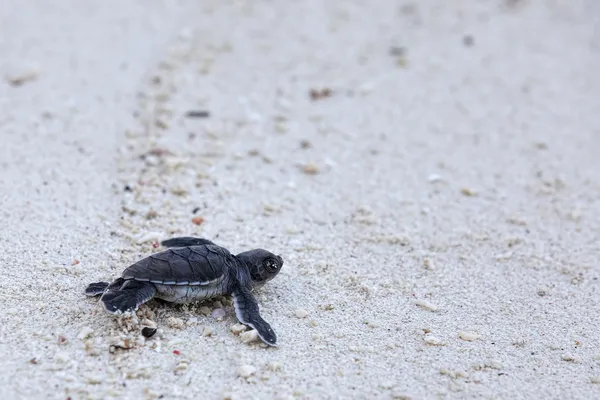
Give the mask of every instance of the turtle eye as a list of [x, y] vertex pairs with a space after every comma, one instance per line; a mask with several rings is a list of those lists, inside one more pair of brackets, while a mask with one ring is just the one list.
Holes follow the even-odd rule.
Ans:
[[276, 260], [272, 258], [267, 258], [269, 259], [265, 260], [264, 265], [268, 272], [275, 272], [278, 268], [278, 266]]

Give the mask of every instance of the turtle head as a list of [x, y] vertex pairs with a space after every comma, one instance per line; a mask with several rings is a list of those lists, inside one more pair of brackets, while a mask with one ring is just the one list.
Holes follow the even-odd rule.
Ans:
[[253, 285], [262, 285], [275, 277], [281, 269], [283, 265], [283, 261], [282, 257], [262, 249], [255, 249], [238, 254], [237, 258], [247, 266]]

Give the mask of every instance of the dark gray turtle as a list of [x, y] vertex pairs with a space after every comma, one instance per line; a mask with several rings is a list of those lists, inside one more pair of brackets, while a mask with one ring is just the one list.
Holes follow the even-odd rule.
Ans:
[[262, 249], [251, 250], [236, 255], [206, 239], [187, 237], [177, 237], [160, 243], [170, 249], [152, 255], [141, 260], [125, 269], [120, 278], [111, 283], [105, 282], [90, 283], [84, 292], [88, 296], [102, 295], [100, 301], [109, 313], [118, 314], [137, 310], [140, 305], [154, 298], [176, 303], [188, 303], [213, 297], [230, 294], [233, 296], [236, 315], [240, 322], [256, 330], [259, 337], [266, 343], [276, 347], [276, 334], [268, 323], [260, 316], [258, 303], [251, 292], [254, 288], [260, 287], [277, 275], [282, 267], [283, 259], [279, 256]]

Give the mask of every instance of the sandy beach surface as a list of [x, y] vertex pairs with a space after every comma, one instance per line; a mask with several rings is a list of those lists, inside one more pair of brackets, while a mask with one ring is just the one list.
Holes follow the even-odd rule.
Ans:
[[[599, 245], [600, 220], [600, 4], [593, 0], [439, 2], [435, 1], [201, 1], [58, 2], [2, 0], [0, 4], [0, 388], [2, 399], [585, 399], [600, 398]], [[206, 237], [236, 253], [258, 247], [281, 254], [286, 262], [280, 274], [257, 293], [262, 314], [278, 334], [279, 348], [267, 348], [239, 327], [229, 296], [182, 307], [152, 300], [131, 317], [113, 318], [82, 292], [89, 282], [114, 279], [131, 263], [161, 249], [159, 240], [182, 235]], [[139, 334], [147, 319], [157, 324], [159, 332], [149, 340]], [[189, 111], [208, 111], [210, 116], [190, 116]]]

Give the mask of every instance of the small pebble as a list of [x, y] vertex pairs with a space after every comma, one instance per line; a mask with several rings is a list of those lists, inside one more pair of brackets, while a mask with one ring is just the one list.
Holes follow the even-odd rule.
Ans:
[[185, 371], [189, 368], [189, 364], [186, 360], [182, 360], [175, 366], [174, 371], [176, 373], [181, 373]]
[[141, 332], [144, 337], [146, 338], [150, 338], [156, 334], [157, 330], [156, 328], [148, 327], [144, 327]]
[[141, 233], [135, 236], [136, 242], [138, 244], [142, 244], [148, 242], [154, 241], [158, 241], [162, 238], [162, 234], [158, 232], [149, 232], [145, 233]]
[[439, 182], [443, 180], [442, 176], [441, 176], [437, 174], [431, 174], [428, 176], [428, 180], [430, 183], [434, 183]]
[[224, 317], [226, 314], [225, 310], [222, 308], [217, 308], [212, 311], [211, 316], [216, 319], [220, 319]]
[[140, 325], [145, 326], [151, 328], [156, 328], [156, 323], [150, 319], [144, 318], [140, 323]]
[[206, 306], [203, 306], [199, 308], [199, 311], [202, 315], [207, 316], [211, 314], [211, 312], [210, 308]]
[[247, 331], [240, 334], [240, 337], [243, 343], [249, 343], [256, 342], [259, 338], [257, 333], [256, 330], [249, 330], [251, 331]]
[[423, 265], [425, 269], [431, 270], [435, 269], [435, 266], [433, 260], [426, 258], [424, 259], [423, 260]]
[[295, 312], [296, 317], [302, 319], [302, 318], [306, 318], [308, 316], [308, 312], [306, 310], [302, 309], [297, 309]]
[[58, 352], [54, 357], [54, 361], [58, 363], [65, 363], [70, 360], [70, 357], [68, 353], [64, 352]]
[[93, 329], [87, 326], [84, 326], [80, 331], [77, 337], [78, 339], [83, 340], [87, 339], [89, 337], [94, 333]]
[[191, 110], [186, 112], [185, 116], [189, 118], [206, 118], [210, 117], [210, 112], [206, 110]]
[[158, 213], [154, 210], [149, 210], [146, 214], [145, 216], [148, 220], [156, 218], [158, 215]]
[[459, 334], [460, 339], [467, 341], [473, 341], [479, 338], [481, 336], [473, 332], [471, 332], [461, 331]]
[[256, 373], [256, 369], [254, 366], [248, 365], [243, 365], [237, 368], [237, 375], [243, 378], [247, 378], [251, 376]]
[[167, 320], [167, 325], [172, 328], [179, 329], [183, 329], [185, 328], [185, 324], [183, 320], [179, 318], [173, 317], [169, 317]]
[[444, 346], [447, 344], [444, 342], [439, 338], [433, 335], [430, 335], [428, 334], [424, 336], [423, 340], [428, 344], [435, 346]]
[[98, 384], [102, 383], [103, 379], [102, 375], [92, 374], [86, 377], [88, 383], [93, 384]]
[[236, 323], [230, 327], [231, 332], [237, 335], [247, 330], [247, 326], [243, 324]]
[[200, 225], [205, 222], [205, 218], [204, 218], [200, 216], [195, 216], [197, 217], [192, 218], [192, 223], [194, 223], [196, 225]]
[[579, 358], [578, 357], [574, 355], [569, 353], [566, 353], [561, 356], [561, 357], [563, 361], [572, 362], [578, 362], [579, 360]]
[[600, 376], [594, 376], [590, 377], [590, 382], [593, 384], [600, 384]]
[[279, 362], [275, 361], [270, 361], [267, 366], [269, 370], [273, 371], [274, 372], [281, 370], [282, 366], [283, 365]]
[[302, 171], [306, 174], [311, 175], [315, 175], [319, 173], [319, 169], [316, 165], [312, 163], [308, 163], [302, 167]]
[[18, 87], [28, 82], [35, 80], [38, 76], [40, 72], [36, 69], [30, 69], [20, 73], [7, 76], [6, 79], [9, 84], [14, 87]]
[[223, 306], [222, 302], [218, 300], [213, 302], [213, 307], [216, 308], [222, 308]]
[[206, 326], [203, 329], [202, 336], [207, 337], [212, 336], [214, 332], [212, 327]]
[[188, 319], [186, 323], [188, 326], [192, 326], [197, 325], [198, 321], [198, 318], [194, 317], [192, 317]]
[[300, 143], [300, 147], [303, 149], [307, 149], [312, 147], [312, 145], [310, 141], [306, 140], [302, 140]]
[[417, 300], [415, 304], [420, 307], [432, 311], [436, 311], [438, 310], [438, 306], [426, 300]]
[[465, 188], [467, 187], [461, 189], [461, 194], [465, 195], [463, 196], [472, 197], [477, 196], [477, 192], [469, 188]]
[[468, 35], [463, 36], [463, 43], [466, 47], [470, 47], [473, 46], [474, 42], [474, 39], [472, 35], [466, 34]]

